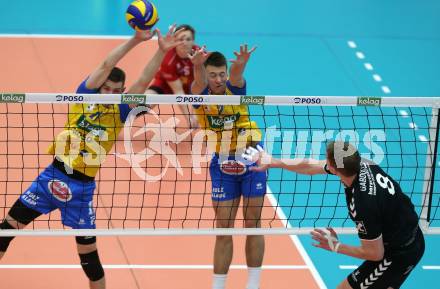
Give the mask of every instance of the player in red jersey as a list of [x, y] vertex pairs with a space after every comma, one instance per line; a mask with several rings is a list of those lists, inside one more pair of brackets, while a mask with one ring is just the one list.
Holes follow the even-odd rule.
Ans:
[[[161, 64], [160, 68], [146, 93], [149, 94], [179, 94], [177, 95], [191, 94], [191, 90], [190, 87], [194, 79], [193, 72], [193, 64], [187, 56], [199, 47], [194, 44], [195, 36], [195, 32], [194, 28], [184, 23], [176, 28], [177, 33], [176, 35], [177, 39], [183, 42], [183, 44], [169, 51], [166, 55]], [[190, 107], [182, 104], [182, 113], [188, 117], [188, 121], [191, 127], [197, 127], [198, 123], [195, 117], [191, 117], [189, 111]]]

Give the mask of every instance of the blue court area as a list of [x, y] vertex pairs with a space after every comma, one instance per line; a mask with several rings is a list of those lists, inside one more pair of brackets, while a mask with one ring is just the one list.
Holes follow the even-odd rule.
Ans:
[[[440, 84], [438, 80], [440, 61], [440, 2], [433, 0], [418, 1], [400, 0], [383, 1], [377, 0], [350, 1], [346, 0], [248, 1], [155, 1], [160, 15], [159, 27], [164, 31], [170, 23], [189, 23], [197, 29], [197, 44], [206, 44], [209, 50], [220, 50], [230, 57], [242, 42], [259, 46], [246, 71], [249, 94], [264, 95], [402, 96], [423, 97], [440, 95]], [[306, 143], [306, 157], [311, 153], [323, 157], [324, 147], [312, 149], [313, 133], [326, 132], [333, 138], [342, 130], [357, 131], [360, 142], [359, 149], [369, 157], [365, 139], [371, 139], [370, 129], [385, 131], [386, 140], [375, 139], [384, 153], [382, 165], [395, 179], [400, 181], [403, 190], [410, 195], [419, 212], [422, 201], [423, 184], [428, 146], [423, 136], [429, 139], [429, 125], [432, 112], [427, 108], [392, 108], [386, 109], [355, 107], [325, 108], [253, 107], [252, 111], [261, 127], [275, 126], [282, 134], [275, 141], [275, 152], [290, 151], [293, 155], [299, 144]], [[128, 35], [132, 32], [125, 22], [123, 13], [129, 1], [79, 0], [72, 2], [43, 0], [33, 1], [3, 2], [0, 14], [0, 34], [75, 34], [98, 35]], [[310, 177], [274, 170], [270, 174], [269, 185], [293, 226], [352, 226], [347, 214], [343, 192], [339, 182], [333, 177]], [[352, 258], [337, 255], [312, 247], [310, 237], [300, 236], [302, 242], [328, 288], [334, 288], [360, 262]], [[438, 288], [435, 277], [439, 270], [426, 270], [421, 266], [440, 266], [440, 236], [426, 236], [427, 244], [425, 256], [416, 270], [402, 288]], [[432, 217], [437, 220], [433, 225], [440, 226], [439, 195], [440, 181], [436, 181], [434, 192]], [[342, 241], [357, 244], [357, 236], [343, 236]], [[436, 180], [440, 180], [440, 167], [437, 161]]]

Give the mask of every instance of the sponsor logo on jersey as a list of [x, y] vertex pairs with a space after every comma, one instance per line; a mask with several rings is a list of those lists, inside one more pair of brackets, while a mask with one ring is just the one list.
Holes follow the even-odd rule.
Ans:
[[36, 194], [30, 191], [26, 191], [22, 196], [21, 199], [27, 203], [33, 206], [36, 206], [39, 198]]
[[369, 195], [376, 195], [376, 186], [374, 177], [370, 167], [367, 163], [362, 162], [361, 164], [361, 168], [359, 174], [359, 182], [360, 190], [365, 193], [367, 190]]
[[65, 182], [58, 180], [55, 179], [48, 182], [48, 188], [52, 195], [58, 200], [62, 202], [67, 202], [71, 200], [72, 199], [72, 195], [71, 191], [69, 187]]
[[358, 221], [354, 222], [356, 223], [356, 228], [359, 234], [367, 235], [367, 231], [363, 222], [364, 221]]
[[219, 187], [217, 188], [213, 188], [212, 191], [212, 198], [221, 199], [225, 198], [226, 196], [226, 192], [225, 194], [224, 189], [223, 187]]
[[379, 97], [358, 97], [357, 100], [357, 105], [360, 106], [380, 106], [381, 104], [381, 98]]
[[357, 282], [358, 282], [357, 276], [361, 273], [357, 270], [355, 271], [351, 274], [351, 275], [354, 281]]
[[242, 163], [236, 160], [225, 160], [220, 166], [220, 170], [224, 173], [230, 175], [241, 175], [245, 173], [247, 169], [246, 170], [246, 166]]
[[146, 95], [138, 94], [123, 94], [121, 97], [121, 103], [126, 104], [144, 104], [146, 101]]
[[263, 189], [263, 184], [259, 182], [259, 183], [256, 184], [256, 189], [259, 190]]
[[240, 104], [247, 105], [261, 105], [265, 103], [265, 96], [241, 96], [240, 100]]
[[0, 103], [24, 103], [25, 101], [25, 94], [0, 94]]
[[234, 115], [224, 116], [219, 116], [207, 115], [208, 120], [210, 127], [216, 129], [220, 129], [224, 128], [225, 123], [233, 123], [237, 121], [240, 117], [240, 113], [238, 113]]
[[86, 116], [85, 115], [81, 115], [77, 121], [76, 126], [77, 124], [77, 127], [87, 132], [91, 132], [94, 134], [92, 135], [98, 136], [102, 135], [105, 131], [106, 130], [105, 127], [98, 125], [93, 124], [87, 120]]

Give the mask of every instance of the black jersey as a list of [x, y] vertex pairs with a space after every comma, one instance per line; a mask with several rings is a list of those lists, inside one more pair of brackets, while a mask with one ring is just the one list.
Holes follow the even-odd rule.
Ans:
[[399, 185], [377, 165], [369, 161], [362, 159], [359, 173], [351, 187], [345, 188], [346, 201], [349, 212], [350, 218], [355, 222], [359, 237], [365, 240], [373, 240], [382, 236], [384, 244], [386, 250], [397, 250], [409, 244], [414, 240], [418, 227], [418, 216], [409, 197], [403, 193]]

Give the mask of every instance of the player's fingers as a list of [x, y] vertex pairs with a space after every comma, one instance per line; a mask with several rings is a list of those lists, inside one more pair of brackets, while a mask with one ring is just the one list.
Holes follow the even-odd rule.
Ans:
[[251, 147], [248, 147], [249, 152], [253, 154], [257, 154], [258, 152], [258, 150], [253, 147], [249, 146]]
[[245, 53], [248, 53], [248, 44], [246, 44], [245, 43], [244, 48]]
[[324, 231], [320, 229], [314, 229], [316, 230], [313, 230], [321, 235], [326, 235]]
[[181, 32], [184, 31], [184, 28], [182, 28], [178, 30], [173, 33], [174, 37], [175, 36]]
[[257, 48], [257, 46], [254, 46], [249, 52], [249, 54], [253, 53]]
[[252, 159], [252, 156], [246, 152], [247, 153], [244, 153], [240, 156], [243, 156], [241, 157], [249, 161], [253, 160]]
[[176, 24], [171, 24], [173, 25], [170, 25], [168, 30], [168, 34], [173, 34], [174, 33], [176, 28]]
[[244, 50], [244, 45], [240, 45], [240, 54], [243, 54]]
[[330, 233], [334, 236], [338, 235], [337, 234], [336, 231], [332, 228], [331, 227], [327, 227], [327, 230], [331, 232]]
[[237, 52], [235, 51], [233, 52], [236, 57], [240, 57], [240, 54]]
[[162, 36], [161, 32], [159, 28], [156, 28], [154, 31], [157, 35], [160, 40], [162, 37]]

